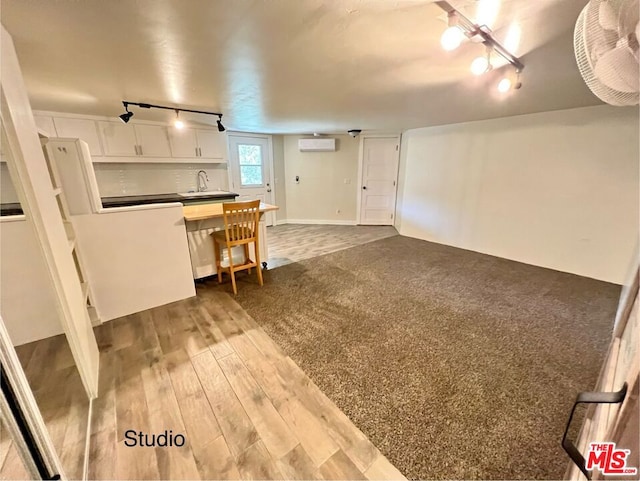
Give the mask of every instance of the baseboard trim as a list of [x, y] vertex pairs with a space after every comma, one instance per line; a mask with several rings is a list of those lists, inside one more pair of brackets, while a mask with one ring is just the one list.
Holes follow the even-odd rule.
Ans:
[[277, 225], [288, 224], [306, 224], [313, 225], [311, 224], [322, 225], [357, 225], [357, 222], [354, 220], [337, 220], [315, 219], [283, 219], [277, 221]]

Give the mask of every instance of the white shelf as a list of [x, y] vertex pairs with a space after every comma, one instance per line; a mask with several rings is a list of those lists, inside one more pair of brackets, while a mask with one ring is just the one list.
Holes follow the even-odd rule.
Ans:
[[137, 163], [141, 164], [154, 163], [179, 163], [202, 164], [228, 164], [226, 159], [209, 158], [195, 157], [191, 158], [173, 157], [128, 157], [106, 156], [97, 156], [92, 158], [93, 163]]

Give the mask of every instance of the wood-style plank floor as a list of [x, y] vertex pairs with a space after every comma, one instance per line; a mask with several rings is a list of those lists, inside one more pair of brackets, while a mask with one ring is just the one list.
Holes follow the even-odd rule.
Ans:
[[[95, 401], [89, 479], [404, 479], [378, 450], [244, 311], [230, 295], [198, 285], [197, 297], [115, 320], [95, 329], [101, 354], [100, 397]], [[165, 431], [184, 435], [187, 440], [184, 447], [126, 447], [125, 433], [129, 430], [159, 434]]]
[[65, 335], [63, 334], [15, 347], [15, 349], [37, 403], [53, 444], [61, 461], [66, 476], [72, 479], [82, 479], [84, 468], [87, 432], [89, 417], [89, 401]]
[[24, 465], [19, 455], [15, 445], [9, 433], [2, 420], [0, 420], [0, 480], [29, 480], [31, 477]]
[[269, 254], [268, 267], [273, 268], [341, 250], [399, 234], [393, 226], [359, 226], [337, 225], [313, 225], [285, 224], [267, 228], [268, 250]]

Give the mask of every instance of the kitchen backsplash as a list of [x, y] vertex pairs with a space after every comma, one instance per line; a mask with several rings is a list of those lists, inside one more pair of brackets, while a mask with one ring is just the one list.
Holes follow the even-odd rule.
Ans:
[[207, 173], [209, 180], [207, 184], [209, 190], [228, 190], [228, 177], [226, 164], [164, 164], [124, 163], [93, 163], [101, 197], [126, 195], [186, 192], [197, 190], [197, 174], [199, 170], [203, 170]]

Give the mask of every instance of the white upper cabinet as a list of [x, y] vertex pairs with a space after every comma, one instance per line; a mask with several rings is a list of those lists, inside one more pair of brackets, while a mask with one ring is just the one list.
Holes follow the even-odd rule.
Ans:
[[50, 137], [57, 137], [56, 131], [53, 120], [53, 118], [48, 116], [34, 115], [35, 123], [38, 129], [45, 133]]
[[58, 137], [67, 138], [78, 138], [84, 141], [88, 144], [90, 152], [92, 156], [101, 156], [103, 153], [96, 123], [94, 120], [59, 117], [53, 120]]
[[213, 130], [206, 130], [198, 129], [196, 132], [200, 157], [222, 159], [226, 158], [226, 134]]
[[213, 128], [188, 128], [180, 129], [154, 122], [139, 122], [135, 120], [125, 124], [118, 120], [78, 115], [74, 117], [64, 113], [57, 117], [55, 112], [38, 112], [34, 117], [39, 130], [50, 137], [79, 138], [87, 143], [94, 162], [118, 163], [135, 162], [162, 163], [226, 163], [227, 154], [226, 143], [227, 136]]
[[114, 121], [103, 121], [99, 123], [104, 143], [105, 156], [171, 157], [171, 152], [166, 127], [158, 125], [135, 124], [125, 124]]
[[171, 128], [169, 130], [169, 136], [172, 156], [180, 158], [193, 158], [198, 157], [198, 148], [195, 130], [186, 128], [181, 129]]
[[215, 130], [193, 129], [178, 129], [170, 128], [169, 133], [171, 145], [171, 150], [173, 157], [186, 158], [221, 159], [226, 159], [226, 135]]
[[135, 124], [134, 127], [138, 148], [138, 155], [149, 157], [171, 157], [171, 153], [167, 129], [165, 126], [140, 124]]
[[98, 123], [104, 143], [104, 154], [108, 156], [138, 156], [138, 147], [135, 133], [133, 125], [114, 121], [100, 121]]

